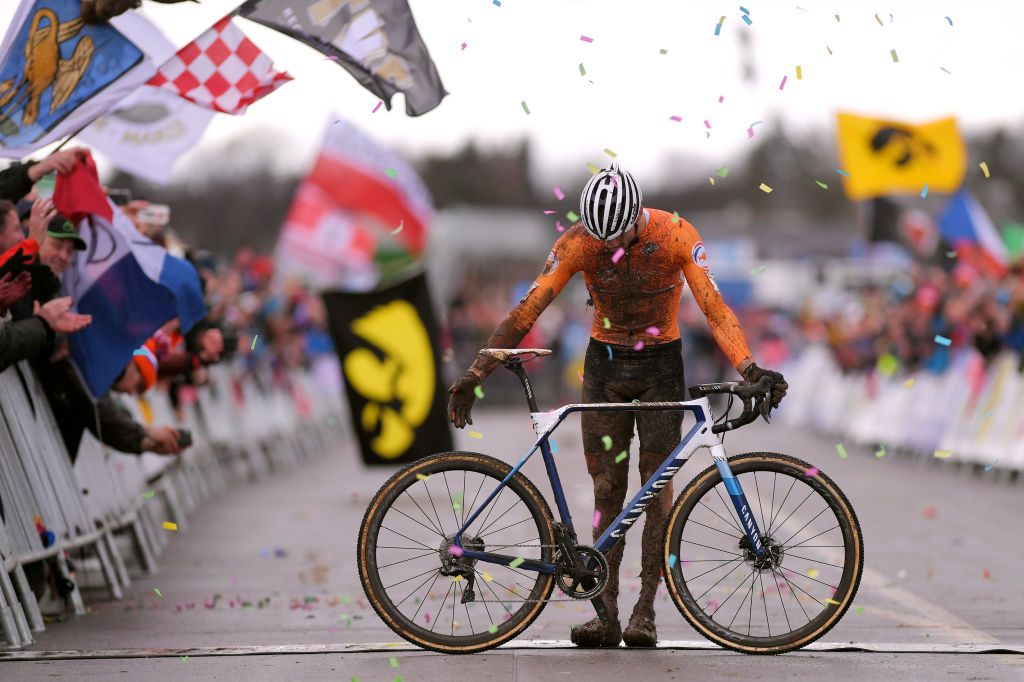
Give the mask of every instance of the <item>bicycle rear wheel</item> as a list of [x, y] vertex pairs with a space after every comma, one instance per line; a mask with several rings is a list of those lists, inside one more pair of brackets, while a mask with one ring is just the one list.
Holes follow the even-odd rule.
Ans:
[[[464, 452], [437, 454], [420, 460], [392, 476], [375, 495], [366, 511], [359, 536], [357, 557], [361, 581], [369, 601], [384, 622], [407, 641], [443, 653], [473, 653], [492, 648], [519, 635], [540, 613], [554, 586], [553, 576], [504, 565], [454, 557], [447, 551], [455, 532], [511, 471], [511, 465], [483, 454]], [[517, 472], [462, 536], [462, 547], [548, 562], [553, 560], [554, 534], [550, 509], [534, 485], [523, 475]], [[464, 601], [469, 581], [460, 575], [449, 575], [454, 567], [473, 572], [475, 600]]]
[[839, 621], [855, 597], [863, 567], [863, 542], [858, 520], [847, 498], [832, 480], [803, 461], [785, 455], [766, 453], [747, 453], [729, 459], [729, 465], [740, 484], [759, 527], [767, 553], [759, 558], [751, 549], [718, 470], [714, 465], [699, 474], [680, 494], [666, 523], [665, 550], [665, 573], [671, 596], [686, 620], [705, 637], [725, 647], [748, 654], [777, 654], [798, 649], [821, 637]]

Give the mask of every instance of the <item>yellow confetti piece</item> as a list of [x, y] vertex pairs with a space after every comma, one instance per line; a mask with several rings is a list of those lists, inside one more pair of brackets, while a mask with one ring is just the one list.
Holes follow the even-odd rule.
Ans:
[[483, 439], [483, 435], [481, 432], [475, 431], [469, 431], [467, 435], [472, 438], [477, 439]]
[[890, 52], [891, 53], [892, 61], [898, 64], [899, 60], [896, 49], [892, 49]]
[[415, 477], [419, 480], [423, 480], [424, 481], [429, 480], [430, 476], [421, 473], [417, 473]]
[[163, 598], [163, 595], [160, 589], [158, 588], [154, 588], [154, 592], [158, 597]]
[[601, 170], [593, 164], [591, 163], [587, 163], [586, 165], [587, 169], [592, 173], [590, 174], [596, 174]]
[[876, 458], [882, 458], [886, 455], [886, 451], [884, 447], [881, 447], [879, 450], [875, 451], [875, 454]]
[[771, 193], [774, 189], [769, 186], [766, 183], [762, 182], [759, 187], [759, 189], [767, 194]]
[[819, 573], [818, 569], [812, 567], [812, 568], [808, 569], [807, 574], [807, 576], [813, 579], [818, 577]]
[[457, 575], [453, 577], [453, 582], [460, 582], [463, 578], [463, 576], [461, 575]]
[[709, 176], [708, 178], [709, 182], [712, 186], [715, 186], [715, 180], [714, 178]]
[[980, 167], [986, 179], [990, 177], [990, 173], [986, 161], [985, 163], [984, 161], [979, 163], [979, 167]]
[[178, 527], [176, 523], [164, 521], [162, 525], [164, 529], [172, 531], [177, 531]]
[[916, 380], [912, 378], [910, 379], [909, 379], [904, 382], [904, 386], [908, 388], [912, 388], [914, 385]]
[[933, 455], [937, 458], [943, 458], [941, 459], [949, 458], [953, 455], [952, 451], [942, 450], [935, 450]]
[[602, 150], [604, 151], [603, 152], [612, 158], [616, 158], [618, 156], [617, 155], [613, 150], [606, 148]]
[[485, 571], [481, 574], [486, 582], [489, 582], [493, 581], [493, 578], [489, 572]]
[[257, 342], [258, 338], [258, 334], [256, 334], [253, 339], [251, 346], [251, 350], [255, 351], [255, 346]]
[[797, 80], [802, 80], [802, 68], [799, 64], [796, 67], [796, 76]]
[[815, 180], [815, 183], [821, 188], [827, 190], [829, 188], [827, 184], [818, 180]]
[[874, 17], [880, 26], [885, 26], [877, 13], [874, 16]]
[[830, 598], [829, 598], [824, 601], [829, 604], [839, 606], [837, 605], [841, 605], [841, 602], [835, 600]]
[[829, 54], [832, 55], [834, 54], [830, 47], [827, 45], [826, 44], [826, 48]]

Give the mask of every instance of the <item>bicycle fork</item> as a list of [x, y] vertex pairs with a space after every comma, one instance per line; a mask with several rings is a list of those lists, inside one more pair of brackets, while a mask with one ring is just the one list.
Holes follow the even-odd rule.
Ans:
[[741, 486], [734, 476], [728, 463], [724, 446], [720, 443], [710, 447], [713, 459], [732, 501], [751, 547], [759, 558], [766, 554], [761, 538], [761, 533]]

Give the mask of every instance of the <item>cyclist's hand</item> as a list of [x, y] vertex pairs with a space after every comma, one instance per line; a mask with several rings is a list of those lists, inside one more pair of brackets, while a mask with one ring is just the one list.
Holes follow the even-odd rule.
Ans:
[[776, 371], [764, 369], [755, 364], [752, 364], [744, 371], [743, 376], [746, 381], [750, 383], [757, 383], [763, 376], [768, 376], [772, 383], [772, 407], [778, 407], [783, 398], [787, 394], [788, 385], [782, 374]]
[[461, 429], [467, 424], [472, 425], [471, 409], [475, 399], [475, 387], [479, 385], [480, 381], [476, 375], [467, 372], [464, 376], [456, 380], [448, 390], [451, 395], [448, 407], [448, 418], [456, 427]]

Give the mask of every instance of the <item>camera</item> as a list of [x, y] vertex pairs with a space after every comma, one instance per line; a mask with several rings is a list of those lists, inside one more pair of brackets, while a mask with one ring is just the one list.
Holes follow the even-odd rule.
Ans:
[[190, 430], [184, 429], [178, 429], [178, 445], [183, 448], [187, 448], [193, 444], [192, 434], [191, 434]]

